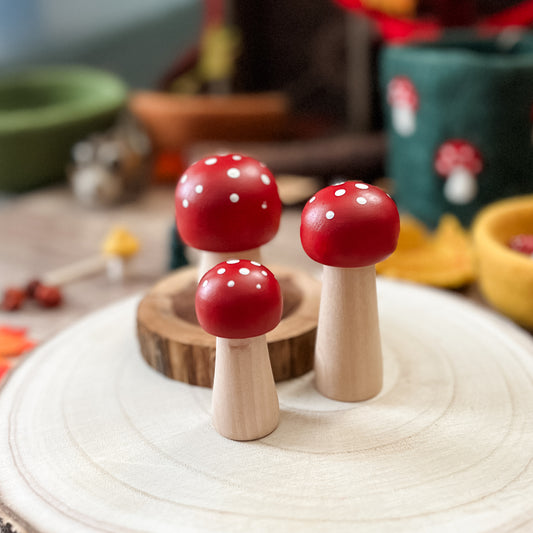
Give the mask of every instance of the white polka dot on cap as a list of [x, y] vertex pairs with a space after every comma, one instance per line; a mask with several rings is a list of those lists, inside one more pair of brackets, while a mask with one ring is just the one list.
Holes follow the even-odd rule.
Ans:
[[229, 168], [227, 172], [228, 177], [235, 179], [239, 177], [240, 177], [241, 173], [240, 173], [239, 169], [235, 168]]
[[326, 215], [325, 215], [328, 220], [330, 220], [334, 218], [335, 214], [334, 212], [330, 210], [330, 211], [327, 212]]
[[212, 165], [216, 164], [218, 160], [217, 158], [210, 158], [204, 161], [205, 165], [211, 166]]
[[232, 193], [229, 198], [232, 203], [236, 203], [238, 202], [240, 198], [238, 194], [236, 193]]

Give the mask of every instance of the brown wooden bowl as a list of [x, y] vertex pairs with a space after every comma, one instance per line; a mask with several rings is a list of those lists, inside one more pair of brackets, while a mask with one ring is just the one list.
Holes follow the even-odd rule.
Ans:
[[[169, 377], [190, 384], [212, 387], [215, 358], [215, 337], [202, 330], [198, 323], [194, 308], [194, 300], [197, 284], [197, 268], [188, 267], [179, 270], [157, 283], [140, 302], [137, 312], [137, 330], [142, 355], [150, 366]], [[279, 280], [283, 296], [283, 311], [281, 323], [266, 335], [268, 344], [274, 379], [280, 381], [300, 376], [312, 369], [320, 295], [320, 282], [304, 272], [286, 267], [275, 266], [270, 268]]]
[[158, 150], [180, 150], [185, 146], [197, 141], [223, 139], [227, 141], [266, 141], [281, 138], [285, 131], [289, 106], [287, 97], [282, 93], [275, 92], [271, 93], [216, 95], [183, 95], [160, 92], [141, 91], [132, 94], [129, 104], [131, 110], [144, 126]]

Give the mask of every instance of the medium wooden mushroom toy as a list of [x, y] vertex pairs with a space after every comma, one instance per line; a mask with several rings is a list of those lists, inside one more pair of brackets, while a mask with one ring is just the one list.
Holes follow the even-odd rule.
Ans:
[[279, 284], [274, 275], [258, 262], [236, 259], [220, 263], [206, 273], [200, 280], [196, 294], [195, 305], [198, 320], [203, 329], [216, 337], [216, 355], [212, 402], [212, 419], [216, 430], [225, 437], [240, 441], [253, 440], [266, 436], [277, 427], [279, 419], [279, 406], [265, 334], [276, 327], [280, 321], [282, 312], [282, 297]]
[[324, 265], [322, 290], [315, 353], [316, 386], [323, 395], [339, 401], [361, 401], [377, 395], [382, 388], [382, 355], [378, 320], [375, 275], [375, 264], [390, 255], [396, 247], [400, 228], [398, 211], [394, 202], [387, 194], [377, 187], [360, 182], [350, 181], [324, 188], [309, 200], [303, 210], [300, 233], [303, 248], [312, 259]]
[[435, 157], [435, 170], [446, 180], [443, 191], [445, 197], [450, 203], [460, 205], [465, 205], [473, 201], [478, 192], [478, 187], [477, 176], [482, 171], [483, 165], [482, 157], [479, 151], [474, 145], [467, 141], [462, 139], [451, 139], [442, 144], [438, 150]]
[[180, 178], [176, 187], [175, 200], [177, 230], [185, 244], [202, 251], [198, 268], [199, 278], [208, 270], [221, 261], [235, 257], [244, 258], [261, 262], [260, 247], [271, 240], [278, 231], [282, 208], [274, 176], [264, 165], [253, 158], [237, 154], [229, 154], [206, 157], [190, 166]]

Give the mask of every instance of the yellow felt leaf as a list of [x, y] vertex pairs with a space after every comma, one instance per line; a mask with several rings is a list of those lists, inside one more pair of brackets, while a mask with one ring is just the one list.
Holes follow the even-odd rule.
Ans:
[[444, 215], [440, 221], [437, 230], [432, 234], [424, 232], [420, 223], [412, 219], [402, 219], [398, 249], [388, 259], [380, 263], [376, 267], [377, 272], [383, 275], [446, 288], [458, 288], [474, 281], [475, 277], [474, 256], [469, 234], [462, 228], [458, 220], [453, 215]]

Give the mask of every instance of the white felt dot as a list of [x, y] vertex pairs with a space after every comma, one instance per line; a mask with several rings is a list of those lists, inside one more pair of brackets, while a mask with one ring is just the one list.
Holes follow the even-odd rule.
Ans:
[[182, 206], [185, 208], [187, 208], [189, 205], [189, 201], [186, 199], [185, 198], [182, 202]]
[[204, 283], [203, 281], [202, 285], [204, 288], [208, 286], [209, 283], [208, 280], [204, 280]]
[[357, 203], [361, 205], [365, 205], [367, 202], [366, 198], [362, 197], [358, 197], [356, 200]]
[[197, 185], [195, 188], [195, 192], [199, 194], [203, 192], [203, 186], [201, 185]]
[[228, 177], [236, 179], [235, 178], [241, 177], [240, 176], [240, 171], [236, 168], [229, 168], [227, 172]]
[[187, 180], [188, 177], [185, 173], [181, 178], [181, 183], [185, 183]]
[[309, 201], [309, 203], [313, 203], [316, 199], [316, 196], [313, 196]]
[[248, 275], [250, 274], [250, 270], [247, 268], [240, 268], [239, 271], [240, 274], [243, 275]]
[[234, 193], [232, 193], [229, 198], [232, 203], [237, 203], [239, 200], [240, 199], [238, 194]]
[[242, 156], [238, 155], [233, 155], [232, 158], [233, 160], [238, 161], [242, 160]]
[[253, 261], [251, 261], [251, 264], [255, 266], [261, 266], [259, 262]]
[[205, 161], [205, 165], [211, 166], [217, 163], [217, 158], [210, 158], [206, 160]]
[[256, 288], [259, 289], [261, 289], [262, 285], [261, 287], [261, 284], [256, 284]]
[[356, 188], [364, 190], [368, 189], [370, 187], [366, 184], [362, 183], [356, 183], [355, 186]]
[[265, 201], [261, 204], [261, 208], [263, 209], [267, 209], [267, 202]]
[[339, 189], [335, 191], [335, 196], [339, 197], [344, 195], [346, 192], [346, 190], [344, 189]]
[[264, 174], [261, 174], [261, 180], [265, 185], [269, 185], [271, 182], [271, 181], [268, 175]]
[[267, 277], [268, 275], [266, 271], [264, 270], [262, 270], [261, 273], [263, 276]]
[[227, 286], [230, 287], [234, 287], [235, 285], [235, 281], [233, 280], [231, 280], [227, 282]]
[[222, 267], [223, 268], [219, 268], [217, 271], [217, 274], [221, 275], [225, 273], [226, 271], [226, 269]]
[[238, 259], [233, 259], [226, 261], [226, 263], [231, 265], [232, 264], [237, 264], [241, 261]]
[[335, 214], [334, 212], [330, 210], [330, 211], [327, 212], [326, 215], [325, 215], [328, 220], [330, 220], [334, 218]]

